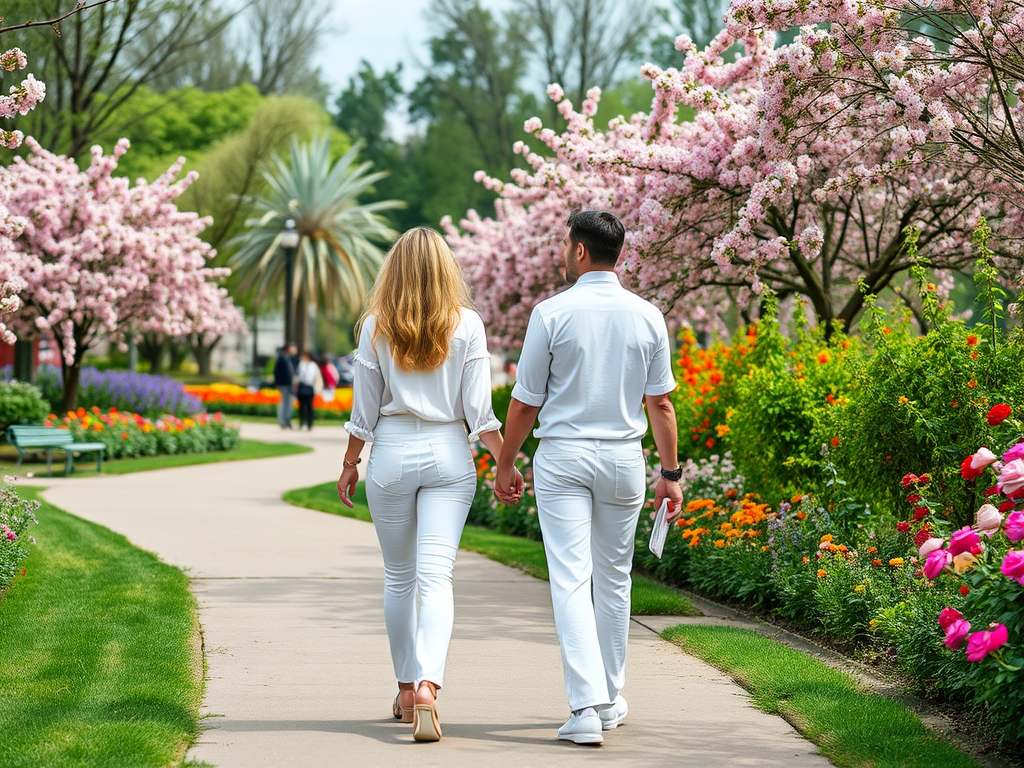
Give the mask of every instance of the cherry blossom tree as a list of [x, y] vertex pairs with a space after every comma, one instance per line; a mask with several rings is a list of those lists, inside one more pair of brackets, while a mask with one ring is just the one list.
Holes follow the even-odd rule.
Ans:
[[[480, 175], [480, 180], [502, 195], [493, 219], [470, 213], [458, 228], [444, 222], [497, 344], [520, 340], [532, 305], [559, 288], [557, 240], [568, 212], [579, 207], [599, 207], [618, 213], [630, 234], [618, 269], [628, 285], [680, 319], [702, 327], [717, 323], [726, 307], [751, 308], [763, 287], [806, 300], [820, 323], [849, 327], [862, 309], [863, 286], [877, 294], [909, 266], [904, 231], [909, 225], [921, 230], [920, 245], [939, 274], [937, 290], [949, 289], [952, 270], [972, 263], [968, 237], [981, 214], [998, 223], [1007, 213], [999, 179], [979, 163], [946, 163], [914, 154], [910, 130], [894, 130], [891, 114], [864, 106], [853, 121], [843, 112], [843, 79], [821, 80], [813, 98], [806, 82], [793, 80], [791, 73], [821, 58], [823, 30], [805, 29], [793, 44], [776, 47], [772, 30], [736, 22], [736, 0], [731, 24], [703, 51], [681, 36], [676, 47], [687, 55], [681, 69], [642, 68], [655, 90], [650, 113], [614, 120], [602, 131], [593, 123], [601, 93], [592, 89], [578, 112], [556, 85], [548, 90], [569, 126], [559, 135], [532, 118], [524, 128], [544, 145], [542, 152], [517, 144], [530, 170], [513, 172], [510, 184]], [[785, 111], [797, 100], [816, 120], [817, 130], [794, 133]], [[999, 265], [1007, 270], [1020, 268], [1017, 253], [1000, 253]], [[832, 4], [811, 4], [826, 18]], [[773, 6], [804, 7], [809, 3], [777, 3]], [[695, 115], [692, 120], [680, 119], [681, 109]]]
[[102, 338], [124, 338], [136, 333], [155, 332], [178, 336], [207, 332], [221, 334], [242, 321], [219, 282], [230, 271], [206, 266], [214, 252], [198, 236], [210, 222], [194, 213], [179, 211], [173, 202], [195, 178], [194, 173], [177, 180], [185, 158], [181, 158], [152, 184], [113, 176], [129, 145], [123, 138], [109, 156], [94, 146], [90, 166], [83, 170], [72, 159], [52, 154], [28, 137], [29, 158], [18, 158], [2, 173], [11, 191], [6, 205], [23, 220], [23, 231], [13, 242], [24, 281], [23, 304], [16, 317], [16, 330], [37, 329], [52, 333], [61, 355], [64, 385], [63, 408], [75, 406], [80, 369], [85, 353]]

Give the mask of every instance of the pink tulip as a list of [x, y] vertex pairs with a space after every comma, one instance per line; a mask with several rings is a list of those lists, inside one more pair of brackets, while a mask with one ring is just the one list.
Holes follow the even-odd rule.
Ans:
[[954, 622], [963, 618], [962, 614], [954, 608], [948, 606], [942, 610], [938, 618], [938, 623], [944, 631], [948, 631], [949, 626], [953, 624]]
[[951, 556], [955, 556], [963, 552], [969, 551], [973, 547], [981, 543], [977, 533], [969, 526], [965, 526], [955, 532], [951, 537], [948, 550]]
[[959, 649], [970, 630], [971, 626], [969, 622], [962, 619], [958, 619], [950, 624], [945, 631], [945, 638], [944, 642], [946, 646], [953, 650]]
[[1009, 514], [1005, 521], [1005, 531], [1008, 538], [1012, 541], [1016, 542], [1024, 540], [1024, 512], [1018, 511], [1014, 511]]
[[1024, 442], [1019, 442], [1004, 453], [1002, 459], [1004, 463], [1008, 464], [1014, 461], [1014, 460], [1024, 458]]
[[1024, 587], [1024, 551], [1010, 550], [1005, 557], [1001, 567], [1001, 573], [1008, 577], [1017, 581]]
[[967, 657], [968, 661], [979, 661], [989, 654], [1003, 646], [1008, 641], [1008, 633], [1004, 624], [990, 624], [988, 630], [973, 633], [968, 637]]
[[922, 558], [926, 558], [933, 552], [942, 548], [944, 543], [943, 539], [932, 537], [924, 541], [919, 548], [919, 556]]
[[970, 466], [973, 470], [981, 469], [990, 465], [997, 461], [997, 456], [986, 447], [981, 447], [971, 458]]
[[996, 507], [990, 504], [984, 504], [977, 510], [975, 527], [979, 534], [984, 535], [990, 538], [1000, 529], [1002, 521], [1002, 516]]
[[1018, 458], [1005, 464], [1001, 472], [997, 483], [1000, 492], [1006, 495], [1012, 495], [1024, 488], [1024, 459]]
[[935, 579], [952, 561], [952, 557], [947, 550], [942, 549], [938, 549], [928, 555], [923, 570], [927, 579]]

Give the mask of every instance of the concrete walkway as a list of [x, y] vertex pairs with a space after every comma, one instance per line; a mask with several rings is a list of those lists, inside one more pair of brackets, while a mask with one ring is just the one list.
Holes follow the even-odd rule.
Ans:
[[716, 670], [680, 652], [638, 622], [633, 625], [626, 696], [631, 706], [627, 724], [608, 735], [601, 750], [556, 742], [555, 730], [568, 715], [547, 584], [471, 553], [461, 552], [455, 574], [456, 618], [445, 688], [438, 703], [445, 738], [438, 744], [415, 744], [409, 727], [390, 718], [395, 689], [382, 614], [382, 564], [371, 524], [293, 507], [281, 501], [281, 492], [337, 478], [346, 437], [339, 427], [319, 427], [311, 433], [283, 433], [274, 425], [244, 424], [245, 437], [271, 441], [285, 439], [312, 445], [316, 453], [281, 458], [199, 466], [126, 475], [51, 481], [44, 497], [55, 505], [126, 535], [131, 541], [190, 573], [200, 606], [208, 666], [205, 731], [189, 756], [221, 768], [364, 766], [548, 766], [786, 766], [790, 768], [830, 765], [783, 720], [752, 709], [745, 692]]

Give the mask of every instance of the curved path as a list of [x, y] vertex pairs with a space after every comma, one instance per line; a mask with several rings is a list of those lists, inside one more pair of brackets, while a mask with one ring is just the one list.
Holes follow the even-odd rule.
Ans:
[[309, 433], [282, 433], [276, 426], [245, 423], [242, 430], [248, 438], [302, 442], [315, 448], [314, 454], [198, 466], [126, 475], [51, 481], [44, 497], [55, 505], [124, 534], [137, 545], [186, 570], [199, 601], [208, 663], [204, 732], [189, 757], [223, 768], [363, 766], [491, 766], [513, 761], [520, 766], [702, 766], [829, 766], [784, 720], [753, 710], [744, 691], [716, 670], [688, 656], [634, 621], [626, 690], [631, 710], [626, 725], [608, 734], [602, 750], [556, 742], [554, 730], [567, 717], [560, 662], [547, 584], [471, 553], [461, 552], [456, 569], [456, 621], [445, 688], [439, 700], [445, 739], [435, 745], [413, 743], [410, 729], [389, 717], [394, 686], [382, 614], [382, 566], [372, 526], [359, 521], [292, 507], [280, 500], [282, 492], [337, 477], [346, 436], [340, 427], [320, 427]]

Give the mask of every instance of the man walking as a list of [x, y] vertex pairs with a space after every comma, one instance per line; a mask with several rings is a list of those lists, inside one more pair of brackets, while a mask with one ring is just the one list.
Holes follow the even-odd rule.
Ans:
[[623, 722], [629, 709], [622, 695], [630, 614], [631, 570], [635, 531], [647, 488], [647, 470], [640, 441], [647, 429], [644, 401], [663, 468], [654, 502], [668, 498], [675, 516], [681, 504], [675, 416], [669, 395], [675, 388], [670, 361], [670, 345], [665, 321], [658, 308], [621, 287], [614, 270], [626, 236], [622, 224], [610, 213], [587, 211], [570, 216], [564, 240], [566, 279], [573, 287], [537, 305], [529, 322], [507, 418], [505, 443], [497, 467], [497, 493], [503, 497], [514, 491], [514, 460], [539, 413], [539, 445], [534, 461], [534, 481], [571, 716], [558, 731], [558, 738], [581, 744], [602, 744], [602, 730], [611, 730]]
[[290, 343], [286, 346], [282, 347], [275, 362], [273, 374], [275, 387], [280, 391], [281, 395], [278, 408], [277, 420], [282, 429], [292, 429], [291, 421], [292, 417], [296, 382], [296, 362], [297, 348], [294, 343]]

